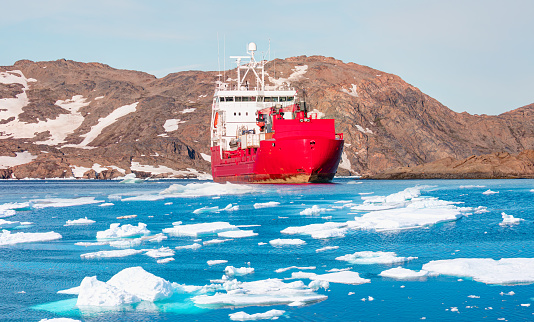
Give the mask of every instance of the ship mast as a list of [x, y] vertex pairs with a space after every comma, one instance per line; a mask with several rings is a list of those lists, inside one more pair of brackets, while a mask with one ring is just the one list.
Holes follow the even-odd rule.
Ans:
[[[264, 91], [265, 86], [264, 77], [264, 71], [265, 61], [256, 61], [254, 55], [257, 48], [255, 43], [252, 42], [248, 44], [248, 48], [247, 53], [251, 56], [230, 56], [230, 58], [236, 59], [237, 67], [237, 90], [241, 90], [246, 85], [245, 81], [246, 77], [250, 71], [255, 74], [256, 84], [256, 90]], [[241, 59], [249, 59], [242, 64]], [[241, 75], [241, 70], [245, 71], [242, 77]]]

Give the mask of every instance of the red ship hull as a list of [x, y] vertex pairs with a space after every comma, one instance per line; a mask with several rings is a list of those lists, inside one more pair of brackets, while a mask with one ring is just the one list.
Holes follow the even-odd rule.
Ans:
[[318, 183], [331, 181], [336, 173], [341, 157], [344, 142], [341, 134], [335, 134], [334, 120], [326, 119], [284, 120], [274, 120], [275, 133], [273, 138], [260, 141], [259, 147], [254, 147], [221, 153], [219, 145], [211, 148], [212, 160], [212, 174], [214, 182], [265, 183]]

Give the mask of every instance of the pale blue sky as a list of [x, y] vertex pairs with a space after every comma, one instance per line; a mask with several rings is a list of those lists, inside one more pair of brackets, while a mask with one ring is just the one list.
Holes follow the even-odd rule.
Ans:
[[[253, 41], [258, 44], [258, 52], [267, 54], [269, 38], [271, 42], [271, 58], [283, 58], [301, 55], [318, 55], [331, 56], [346, 62], [354, 62], [397, 75], [455, 111], [476, 114], [498, 114], [534, 102], [534, 0], [485, 1], [453, 0], [444, 1], [418, 0], [337, 1], [301, 0], [249, 1], [146, 1], [110, 0], [80, 1], [58, 0], [26, 1], [0, 0], [0, 40], [0, 65], [11, 65], [20, 58], [40, 61], [64, 58], [85, 62], [101, 62], [116, 68], [140, 70], [162, 77], [169, 73], [186, 70], [218, 70], [217, 38], [219, 34], [220, 63], [223, 68], [223, 44], [225, 39], [227, 56], [244, 54], [247, 42]], [[231, 60], [226, 59], [226, 68], [233, 67]]]

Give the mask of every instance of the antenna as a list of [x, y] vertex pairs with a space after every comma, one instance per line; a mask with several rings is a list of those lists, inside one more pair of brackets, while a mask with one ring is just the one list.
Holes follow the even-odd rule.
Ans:
[[225, 61], [226, 63], [225, 48], [225, 34], [223, 37], [224, 44], [223, 47], [223, 56], [224, 72], [223, 71], [224, 75], [223, 82], [226, 82], [225, 71], [226, 73]]
[[220, 53], [219, 36], [218, 31], [217, 34], [217, 38], [218, 54], [218, 72], [219, 82], [220, 80]]

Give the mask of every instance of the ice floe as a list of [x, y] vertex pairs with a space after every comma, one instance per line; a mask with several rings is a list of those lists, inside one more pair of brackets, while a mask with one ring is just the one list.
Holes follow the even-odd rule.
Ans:
[[534, 258], [503, 258], [499, 260], [495, 260], [490, 258], [455, 258], [457, 259], [440, 260], [432, 261], [423, 265], [422, 269], [437, 274], [471, 278], [476, 281], [488, 284], [530, 284], [534, 283]]
[[98, 206], [100, 207], [105, 207], [114, 206], [114, 204], [112, 203], [103, 203]]
[[297, 306], [309, 304], [327, 299], [327, 296], [315, 293], [314, 290], [308, 287], [301, 281], [297, 281], [289, 283], [285, 283], [279, 279], [267, 279], [250, 282], [241, 282], [234, 280], [229, 280], [223, 284], [223, 288], [227, 293], [219, 292], [212, 295], [199, 295], [192, 297], [192, 301], [199, 306], [233, 306], [238, 307], [264, 305], [284, 305]]
[[379, 251], [375, 252], [371, 251], [363, 251], [361, 252], [356, 252], [353, 254], [349, 254], [342, 256], [336, 257], [336, 260], [348, 262], [352, 264], [393, 264], [400, 263], [418, 258], [416, 257], [399, 257], [396, 253], [392, 252], [387, 252]]
[[229, 231], [226, 231], [218, 233], [218, 237], [231, 238], [243, 238], [257, 236], [258, 234], [253, 231], [249, 230], [233, 230]]
[[262, 203], [256, 203], [252, 206], [256, 209], [265, 208], [275, 207], [280, 205], [280, 202], [272, 201], [268, 202]]
[[176, 250], [187, 249], [194, 249], [192, 250], [198, 249], [202, 247], [203, 246], [198, 243], [194, 243], [190, 245], [178, 246], [175, 247]]
[[234, 239], [211, 239], [213, 240], [204, 241], [203, 244], [204, 246], [208, 245], [212, 245], [219, 244], [229, 241], [231, 241]]
[[3, 229], [14, 228], [20, 225], [22, 224], [18, 221], [9, 221], [2, 219], [0, 219], [0, 229]]
[[501, 223], [498, 224], [501, 226], [514, 225], [518, 224], [525, 219], [513, 217], [513, 215], [507, 215], [506, 213], [502, 212], [501, 214], [503, 219]]
[[174, 250], [173, 250], [168, 247], [161, 247], [161, 248], [149, 250], [144, 254], [147, 255], [147, 256], [155, 258], [168, 257], [174, 256], [175, 253]]
[[158, 264], [162, 264], [170, 262], [175, 260], [174, 258], [170, 257], [168, 258], [166, 258], [160, 259], [156, 261]]
[[333, 209], [321, 208], [317, 205], [313, 205], [311, 208], [307, 208], [299, 213], [302, 215], [318, 215], [327, 211], [331, 211]]
[[276, 246], [295, 245], [302, 245], [307, 243], [303, 240], [299, 239], [277, 239], [269, 241], [269, 244], [276, 247]]
[[252, 321], [269, 319], [272, 320], [277, 319], [285, 313], [285, 311], [283, 310], [278, 310], [274, 309], [266, 312], [261, 313], [249, 314], [243, 311], [238, 312], [229, 314], [229, 316], [230, 320], [235, 321]]
[[404, 268], [399, 266], [399, 267], [392, 268], [381, 272], [379, 276], [391, 278], [399, 280], [411, 280], [424, 278], [430, 275], [428, 271], [423, 270], [419, 271], [416, 271]]
[[24, 202], [22, 203], [5, 203], [0, 205], [0, 218], [4, 218], [13, 216], [16, 214], [16, 210], [18, 209], [22, 209], [30, 207], [29, 202]]
[[224, 271], [227, 276], [230, 277], [237, 276], [241, 276], [251, 274], [254, 272], [254, 268], [248, 267], [234, 268], [236, 267], [231, 266], [227, 266]]
[[39, 242], [56, 240], [62, 238], [61, 234], [51, 231], [52, 232], [34, 233], [28, 233], [22, 232], [12, 233], [7, 230], [3, 230], [0, 234], [0, 246], [5, 245], [12, 245], [22, 243]]
[[483, 192], [482, 193], [482, 194], [487, 195], [497, 194], [500, 192], [490, 190], [489, 188], [488, 190], [487, 190]]
[[84, 205], [88, 204], [103, 203], [103, 200], [95, 200], [95, 197], [82, 197], [78, 198], [69, 199], [65, 198], [58, 198], [40, 199], [30, 200], [30, 206], [36, 209], [51, 207], [66, 207]]
[[308, 235], [316, 239], [321, 239], [335, 237], [344, 237], [347, 230], [346, 225], [347, 227], [347, 223], [326, 222], [321, 224], [312, 224], [304, 226], [296, 227], [289, 227], [281, 231], [282, 234], [297, 234]]
[[200, 208], [193, 211], [194, 214], [200, 214], [214, 212], [219, 212], [219, 208], [218, 206], [210, 207], [207, 206]]
[[128, 249], [121, 249], [119, 250], [111, 250], [94, 252], [90, 253], [82, 254], [79, 256], [83, 259], [87, 259], [108, 258], [118, 258], [130, 256], [138, 254], [143, 252], [142, 250]]
[[73, 220], [67, 220], [66, 224], [63, 226], [80, 225], [87, 225], [95, 223], [95, 221], [93, 220], [87, 219], [87, 217], [82, 218]]
[[224, 264], [228, 262], [228, 260], [209, 260], [208, 259], [207, 264], [210, 266], [222, 264]]
[[238, 230], [237, 227], [227, 222], [217, 222], [205, 223], [182, 225], [180, 221], [180, 224], [174, 223], [172, 228], [163, 228], [162, 232], [177, 237], [194, 237], [204, 235], [208, 235], [233, 230]]
[[130, 237], [149, 234], [150, 232], [146, 227], [147, 225], [141, 222], [136, 226], [129, 224], [127, 224], [120, 226], [120, 223], [114, 223], [110, 224], [110, 228], [104, 231], [98, 231], [96, 235], [96, 239], [110, 239], [119, 238]]

